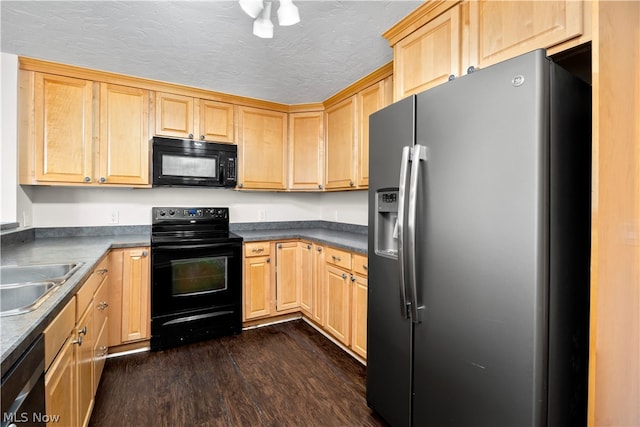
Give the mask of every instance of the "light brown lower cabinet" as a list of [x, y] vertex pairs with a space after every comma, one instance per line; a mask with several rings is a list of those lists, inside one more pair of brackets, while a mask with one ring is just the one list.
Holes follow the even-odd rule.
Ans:
[[[72, 342], [73, 340], [70, 328], [66, 340], [57, 356], [45, 374], [45, 410], [46, 414], [58, 416], [59, 425], [73, 426], [76, 425], [76, 399], [75, 395], [76, 385], [75, 345]], [[75, 305], [75, 300], [71, 302]]]
[[110, 308], [108, 338], [108, 346], [111, 347], [150, 339], [150, 247], [135, 247], [131, 248], [115, 249], [111, 251], [112, 274], [109, 290]]
[[300, 313], [363, 359], [366, 359], [367, 327], [367, 256], [327, 246], [297, 240], [276, 242], [246, 242], [244, 248], [243, 321], [259, 322], [266, 321], [278, 316]]

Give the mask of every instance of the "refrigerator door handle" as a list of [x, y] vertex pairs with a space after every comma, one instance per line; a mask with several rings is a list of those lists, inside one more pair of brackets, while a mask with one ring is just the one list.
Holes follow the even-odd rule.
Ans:
[[416, 254], [416, 220], [417, 206], [418, 186], [421, 166], [420, 165], [421, 161], [427, 161], [427, 150], [425, 146], [417, 144], [413, 147], [412, 156], [412, 163], [410, 179], [407, 222], [407, 257], [408, 277], [410, 297], [410, 306], [413, 323], [420, 323], [417, 289]]
[[406, 190], [408, 166], [410, 159], [411, 147], [405, 146], [402, 151], [402, 155], [400, 171], [398, 197], [398, 208], [397, 227], [399, 279], [398, 283], [400, 296], [401, 314], [403, 318], [408, 319], [409, 317], [407, 295], [406, 297], [405, 263], [405, 239], [404, 232]]

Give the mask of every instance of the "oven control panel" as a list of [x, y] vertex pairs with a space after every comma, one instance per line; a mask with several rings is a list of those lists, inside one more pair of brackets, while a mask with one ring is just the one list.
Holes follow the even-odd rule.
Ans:
[[193, 219], [203, 219], [228, 221], [229, 217], [229, 208], [196, 208], [174, 207], [154, 207], [152, 210], [153, 221], [160, 221], [169, 219], [174, 220], [178, 220], [182, 219], [186, 220]]

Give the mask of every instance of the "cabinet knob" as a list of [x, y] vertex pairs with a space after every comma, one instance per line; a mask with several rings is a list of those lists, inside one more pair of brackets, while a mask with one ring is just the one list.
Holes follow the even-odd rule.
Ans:
[[319, 184], [318, 187], [318, 189], [322, 190], [323, 189], [323, 185], [321, 184]]
[[142, 250], [142, 257], [147, 257], [148, 255], [148, 251], [144, 250], [143, 252]]
[[259, 253], [264, 251], [264, 248], [262, 247], [258, 248], [252, 248], [252, 253]]
[[363, 267], [364, 270], [367, 271], [368, 271], [368, 265], [364, 264]]
[[189, 135], [188, 133], [188, 138], [191, 139], [193, 139], [194, 136], [191, 132]]
[[80, 329], [77, 331], [79, 335], [86, 335], [87, 333], [87, 327], [86, 325], [81, 329]]
[[205, 135], [200, 135], [200, 140], [205, 140]]
[[343, 273], [342, 276], [343, 279], [346, 279], [347, 278], [347, 274], [345, 273]]
[[351, 275], [351, 281], [353, 282], [357, 281], [356, 280], [355, 276]]
[[104, 183], [106, 182], [106, 178], [102, 177], [101, 177], [99, 181], [101, 182], [99, 183]]
[[479, 69], [473, 66], [469, 66], [467, 70], [467, 74], [470, 74], [474, 72], [479, 70]]
[[270, 263], [270, 258], [267, 258], [266, 261], [268, 263]]
[[100, 269], [96, 272], [100, 275], [103, 276], [108, 273], [108, 269], [106, 268], [101, 268], [103, 269]]
[[322, 247], [317, 247], [317, 251], [320, 252], [322, 252]]
[[311, 249], [311, 245], [309, 244], [307, 244], [307, 249], [310, 250]]
[[455, 75], [454, 74], [451, 74], [450, 76], [449, 74], [448, 81], [453, 81], [455, 79]]
[[84, 176], [84, 180], [85, 182], [89, 182], [91, 181], [90, 177], [86, 176], [85, 178]]
[[341, 260], [341, 258], [334, 255], [332, 255], [332, 259], [336, 262], [340, 262]]
[[241, 183], [239, 183], [238, 186], [239, 188], [243, 188], [243, 184]]
[[80, 334], [77, 339], [70, 342], [73, 344], [78, 344], [76, 345], [81, 346], [83, 341], [83, 338]]
[[110, 305], [107, 302], [103, 301], [98, 304], [97, 308], [99, 311], [103, 311]]
[[355, 185], [356, 184], [352, 181], [350, 181], [350, 187], [354, 187]]
[[278, 249], [282, 249], [282, 244], [278, 244]]

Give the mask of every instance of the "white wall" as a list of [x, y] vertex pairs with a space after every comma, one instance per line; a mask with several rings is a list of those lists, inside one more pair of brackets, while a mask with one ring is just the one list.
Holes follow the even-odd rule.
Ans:
[[0, 222], [19, 222], [21, 226], [30, 226], [32, 222], [32, 207], [28, 188], [23, 189], [18, 185], [17, 168], [17, 114], [18, 98], [17, 94], [18, 86], [18, 59], [16, 55], [0, 52], [0, 138], [0, 194], [1, 198], [0, 211]]
[[237, 191], [224, 189], [180, 188], [164, 188], [142, 189], [53, 187], [39, 186], [31, 188], [31, 198], [33, 205], [33, 226], [40, 227], [100, 226], [111, 225], [112, 214], [116, 213], [119, 225], [131, 225], [150, 224], [152, 206], [228, 206], [230, 210], [231, 222], [283, 221], [306, 220], [327, 220], [362, 225], [367, 225], [367, 206], [366, 191], [358, 191], [345, 193], [290, 193]]

